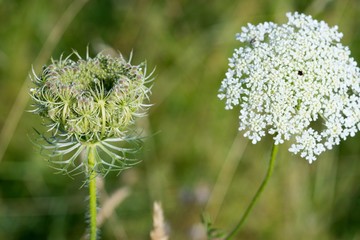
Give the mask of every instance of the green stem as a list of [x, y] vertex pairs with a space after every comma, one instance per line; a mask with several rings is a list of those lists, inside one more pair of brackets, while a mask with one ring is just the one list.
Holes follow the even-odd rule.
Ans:
[[89, 179], [89, 204], [90, 224], [90, 240], [96, 240], [97, 236], [97, 206], [96, 185], [96, 173], [94, 169], [95, 163], [95, 146], [89, 146], [88, 155], [88, 159]]
[[241, 227], [247, 218], [249, 214], [253, 208], [256, 202], [260, 196], [268, 182], [273, 172], [276, 155], [278, 151], [278, 145], [273, 144], [273, 146], [270, 159], [268, 168], [267, 173], [263, 181], [252, 200], [246, 210], [242, 217], [238, 223], [235, 227], [224, 239], [224, 240], [228, 240], [233, 238], [239, 231]]

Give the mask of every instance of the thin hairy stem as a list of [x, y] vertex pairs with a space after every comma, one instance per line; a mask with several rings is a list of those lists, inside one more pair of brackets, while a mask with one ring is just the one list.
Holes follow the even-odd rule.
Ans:
[[96, 240], [97, 236], [97, 220], [96, 222], [97, 216], [97, 206], [96, 175], [96, 171], [94, 170], [95, 162], [95, 150], [96, 146], [89, 146], [88, 154], [89, 184], [89, 204], [90, 224], [90, 240]]
[[246, 220], [249, 214], [253, 208], [260, 196], [268, 182], [273, 172], [276, 155], [278, 151], [278, 145], [273, 144], [273, 146], [269, 163], [268, 169], [265, 177], [262, 183], [253, 198], [242, 217], [238, 223], [235, 227], [224, 239], [224, 240], [228, 240], [233, 238], [239, 231], [241, 227]]

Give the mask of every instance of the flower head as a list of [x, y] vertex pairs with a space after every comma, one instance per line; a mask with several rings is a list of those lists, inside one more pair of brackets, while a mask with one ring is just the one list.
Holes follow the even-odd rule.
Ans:
[[341, 44], [342, 33], [338, 33], [337, 26], [330, 27], [324, 22], [315, 20], [310, 16], [297, 13], [287, 13], [288, 22], [280, 25], [270, 22], [254, 25], [249, 24], [235, 37], [245, 45], [235, 50], [233, 57], [229, 59], [229, 68], [221, 85], [218, 97], [226, 100], [226, 109], [232, 109], [235, 105], [240, 105], [240, 131], [245, 131], [244, 136], [249, 138], [254, 143], [260, 141], [267, 133], [272, 135], [276, 145], [291, 139], [296, 141], [289, 147], [289, 152], [298, 153], [310, 162], [316, 160], [317, 156], [349, 136], [354, 136], [356, 132], [360, 130], [360, 70], [351, 55], [349, 49]]
[[[82, 59], [78, 54], [73, 53], [79, 58], [75, 61], [70, 59], [70, 56], [64, 59], [55, 60], [49, 65], [44, 67], [42, 72], [38, 77], [35, 73], [32, 79], [36, 86], [29, 91], [34, 103], [34, 112], [43, 117], [48, 123], [48, 131], [52, 133], [54, 141], [49, 141], [55, 151], [55, 155], [64, 155], [68, 152], [78, 150], [71, 158], [58, 162], [66, 165], [65, 170], [74, 163], [77, 155], [89, 145], [96, 145], [107, 157], [101, 158], [101, 154], [98, 155], [98, 165], [96, 170], [103, 168], [109, 169], [115, 166], [114, 161], [118, 160], [123, 163], [124, 158], [114, 153], [108, 149], [123, 152], [122, 149], [108, 143], [128, 139], [129, 135], [129, 128], [133, 125], [136, 118], [144, 116], [149, 105], [143, 103], [148, 97], [150, 90], [145, 84], [150, 81], [146, 73], [146, 64], [133, 65], [121, 56], [114, 58], [100, 53], [94, 58]], [[106, 159], [110, 157], [110, 164]]]

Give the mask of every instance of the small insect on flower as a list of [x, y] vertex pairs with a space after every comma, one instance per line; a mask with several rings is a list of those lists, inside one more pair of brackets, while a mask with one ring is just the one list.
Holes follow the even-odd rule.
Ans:
[[[48, 131], [52, 136], [46, 140], [52, 144], [42, 147], [51, 151], [51, 157], [59, 157], [59, 161], [51, 161], [58, 165], [60, 170], [67, 173], [81, 169], [88, 171], [86, 164], [82, 161], [75, 161], [81, 152], [88, 150], [90, 146], [95, 149], [95, 157], [96, 161], [93, 170], [104, 175], [111, 170], [121, 170], [129, 166], [132, 162], [125, 156], [133, 150], [116, 146], [115, 142], [124, 142], [137, 139], [133, 136], [133, 126], [136, 118], [145, 116], [150, 105], [143, 102], [149, 100], [150, 89], [147, 85], [152, 79], [146, 73], [146, 64], [133, 65], [128, 61], [124, 59], [122, 55], [115, 57], [99, 54], [94, 58], [83, 59], [75, 52], [71, 55], [61, 60], [52, 60], [51, 64], [44, 67], [40, 75], [34, 74], [32, 78], [35, 87], [31, 88], [30, 94], [34, 102], [32, 112], [40, 115], [47, 124]], [[77, 57], [77, 60], [72, 60], [71, 56]]]
[[[323, 21], [318, 21], [309, 16], [295, 12], [287, 14], [288, 22], [283, 24], [267, 22], [256, 25], [249, 24], [241, 28], [241, 32], [236, 35], [237, 40], [245, 44], [234, 51], [229, 63], [229, 68], [219, 90], [218, 98], [226, 100], [226, 109], [232, 109], [235, 105], [240, 105], [239, 130], [254, 143], [260, 141], [267, 133], [273, 136], [276, 145], [288, 140], [296, 141], [290, 146], [289, 151], [300, 155], [311, 163], [323, 152], [340, 143], [340, 140], [356, 134], [360, 129], [360, 70], [355, 61], [350, 55], [349, 48], [341, 44], [342, 33], [338, 32], [338, 26], [330, 27]], [[322, 125], [322, 129], [314, 128], [313, 125]], [[256, 38], [256, 49], [252, 46]]]
[[256, 40], [255, 38], [252, 38], [249, 42], [251, 46], [255, 46]]

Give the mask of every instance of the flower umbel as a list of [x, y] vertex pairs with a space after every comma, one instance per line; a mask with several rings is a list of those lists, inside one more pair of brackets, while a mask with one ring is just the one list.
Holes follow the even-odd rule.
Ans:
[[232, 109], [235, 105], [240, 105], [240, 131], [245, 131], [244, 136], [249, 138], [254, 144], [261, 140], [267, 133], [273, 136], [276, 145], [291, 139], [295, 141], [288, 150], [312, 162], [327, 149], [331, 149], [335, 145], [339, 144], [340, 140], [356, 134], [360, 129], [360, 70], [354, 60], [350, 55], [350, 50], [341, 44], [342, 33], [338, 32], [338, 26], [330, 27], [324, 22], [315, 20], [310, 16], [297, 13], [287, 13], [288, 22], [280, 25], [271, 22], [267, 22], [256, 25], [249, 24], [235, 37], [245, 45], [235, 50], [232, 58], [229, 59], [229, 68], [221, 85], [218, 97], [226, 100], [226, 109]]
[[[43, 117], [52, 136], [46, 139], [49, 145], [43, 147], [52, 150], [51, 156], [58, 156], [61, 160], [52, 162], [60, 165], [59, 169], [69, 172], [81, 169], [88, 173], [92, 171], [104, 174], [111, 170], [120, 170], [126, 168], [128, 160], [124, 155], [129, 149], [114, 146], [114, 142], [130, 140], [131, 136], [131, 128], [136, 118], [144, 116], [149, 105], [144, 103], [150, 93], [150, 88], [144, 86], [151, 80], [146, 74], [146, 64], [133, 65], [121, 56], [115, 58], [98, 53], [97, 57], [82, 59], [75, 51], [74, 55], [79, 59], [77, 61], [71, 60], [69, 56], [64, 59], [52, 60], [51, 64], [44, 67], [42, 72], [38, 77], [35, 73], [32, 79], [36, 86], [29, 91], [35, 103], [33, 112]], [[88, 165], [82, 161], [76, 163], [77, 156], [82, 152], [90, 147], [94, 149], [95, 161], [93, 168], [88, 170]]]

